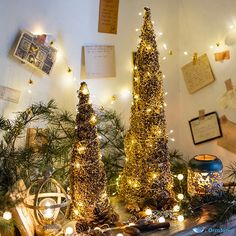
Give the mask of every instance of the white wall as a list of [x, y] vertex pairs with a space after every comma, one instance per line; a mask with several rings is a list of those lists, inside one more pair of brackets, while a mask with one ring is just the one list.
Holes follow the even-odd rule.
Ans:
[[[142, 19], [137, 13], [143, 12], [143, 6], [151, 6], [155, 28], [164, 33], [158, 39], [161, 68], [166, 77], [164, 81], [165, 88], [168, 93], [166, 98], [167, 104], [167, 120], [169, 129], [174, 129], [176, 142], [170, 146], [178, 148], [185, 156], [191, 157], [196, 154], [205, 152], [214, 154], [222, 158], [225, 164], [234, 159], [235, 155], [217, 146], [215, 141], [205, 143], [197, 146], [193, 144], [188, 124], [188, 120], [198, 115], [198, 110], [204, 108], [206, 112], [218, 111], [220, 115], [225, 114], [232, 120], [236, 122], [236, 113], [232, 110], [221, 110], [216, 101], [225, 91], [224, 80], [231, 77], [235, 83], [234, 58], [235, 46], [230, 47], [232, 59], [223, 63], [214, 62], [213, 51], [228, 48], [223, 45], [217, 49], [210, 50], [208, 46], [223, 40], [230, 24], [235, 23], [235, 15], [234, 11], [236, 4], [235, 0], [203, 0], [199, 1], [191, 0], [120, 0], [118, 30], [118, 35], [97, 33], [99, 0], [73, 0], [67, 1], [61, 0], [53, 1], [43, 0], [39, 1], [27, 0], [0, 0], [0, 26], [1, 38], [0, 53], [0, 85], [20, 89], [22, 92], [19, 104], [15, 104], [0, 100], [0, 111], [4, 116], [13, 117], [13, 112], [21, 110], [28, 106], [33, 102], [44, 101], [54, 98], [60, 107], [75, 112], [75, 106], [77, 102], [76, 93], [80, 83], [81, 47], [85, 45], [106, 44], [114, 44], [116, 48], [117, 79], [99, 79], [87, 81], [92, 94], [96, 96], [93, 100], [96, 105], [103, 105], [111, 108], [110, 101], [112, 95], [116, 95], [120, 98], [113, 106], [121, 115], [127, 126], [131, 101], [131, 96], [123, 97], [121, 92], [125, 89], [132, 90], [132, 52], [136, 50], [138, 34], [135, 29], [141, 27]], [[33, 93], [29, 95], [27, 82], [31, 74], [30, 70], [9, 58], [8, 54], [18, 33], [22, 28], [33, 32], [38, 31], [49, 33], [56, 39], [55, 45], [63, 55], [62, 59], [58, 59], [50, 77], [33, 75], [34, 84], [32, 88]], [[209, 86], [192, 95], [187, 92], [180, 69], [182, 65], [190, 61], [193, 52], [203, 53], [207, 52], [217, 80]], [[73, 70], [75, 81], [66, 71], [67, 63]], [[162, 46], [164, 42], [168, 49], [173, 50], [173, 55], [169, 57], [168, 52]], [[188, 51], [190, 56], [184, 56], [182, 51]], [[166, 56], [166, 60], [161, 59]]]
[[[117, 95], [120, 99], [112, 106], [120, 112], [127, 126], [128, 124], [129, 113], [131, 102], [131, 96], [123, 96], [121, 92], [128, 89], [132, 92], [132, 52], [136, 50], [137, 41], [139, 33], [134, 30], [142, 25], [142, 17], [137, 14], [143, 11], [143, 7], [147, 4], [152, 8], [153, 16], [153, 20], [158, 23], [159, 28], [165, 34], [158, 39], [161, 45], [164, 41], [175, 52], [178, 45], [177, 37], [178, 29], [172, 27], [178, 16], [178, 5], [170, 0], [147, 1], [125, 0], [120, 1], [119, 11], [118, 34], [116, 35], [97, 33], [99, 5], [99, 0], [73, 0], [67, 1], [61, 0], [53, 1], [43, 0], [39, 1], [27, 0], [1, 0], [0, 15], [0, 31], [3, 32], [1, 36], [0, 57], [0, 84], [6, 86], [22, 90], [22, 92], [19, 104], [14, 104], [0, 100], [0, 108], [4, 116], [13, 117], [12, 112], [21, 110], [28, 106], [33, 102], [44, 101], [54, 98], [59, 106], [75, 113], [75, 106], [77, 102], [76, 91], [79, 87], [80, 80], [81, 48], [83, 45], [106, 44], [114, 44], [116, 48], [116, 55], [117, 79], [97, 79], [87, 81], [92, 94], [96, 96], [92, 101], [96, 104], [111, 108], [110, 101], [112, 95]], [[55, 44], [64, 58], [58, 59], [50, 77], [39, 77], [35, 74], [33, 74], [34, 85], [32, 87], [32, 94], [28, 94], [28, 86], [27, 81], [32, 73], [26, 67], [14, 61], [8, 57], [9, 50], [12, 46], [17, 34], [22, 29], [26, 29], [32, 32], [43, 32], [50, 33], [56, 40]], [[174, 54], [165, 61], [161, 61], [162, 69], [166, 76], [165, 84], [166, 88], [169, 93], [167, 97], [168, 107], [167, 111], [168, 121], [168, 127], [177, 131], [178, 120], [174, 115], [178, 109], [175, 104], [178, 90], [178, 86], [177, 74], [178, 68], [176, 64], [178, 54]], [[76, 81], [66, 71], [67, 66], [66, 61], [73, 70]], [[160, 46], [161, 57], [166, 56], [167, 52]]]
[[[226, 91], [224, 83], [226, 79], [231, 78], [234, 84], [236, 84], [235, 57], [236, 49], [235, 45], [229, 47], [224, 44], [225, 37], [230, 31], [229, 26], [236, 23], [236, 12], [235, 14], [236, 2], [233, 0], [213, 0], [203, 0], [199, 1], [189, 0], [181, 0], [179, 7], [179, 55], [180, 67], [190, 61], [194, 52], [196, 52], [200, 55], [207, 52], [216, 79], [213, 83], [206, 87], [191, 95], [190, 95], [187, 90], [181, 73], [180, 82], [180, 89], [181, 119], [179, 120], [180, 134], [180, 150], [187, 156], [191, 157], [200, 153], [210, 153], [219, 157], [223, 160], [225, 167], [231, 161], [236, 161], [236, 155], [218, 146], [216, 141], [211, 141], [198, 145], [194, 145], [192, 141], [191, 134], [189, 129], [188, 120], [198, 116], [198, 110], [205, 109], [206, 113], [213, 111], [217, 111], [220, 116], [224, 114], [231, 120], [236, 122], [236, 111], [232, 109], [223, 109], [218, 105], [218, 100]], [[225, 50], [225, 49], [230, 50], [231, 55], [231, 59], [223, 62], [215, 62], [213, 53]], [[182, 52], [186, 51], [190, 54], [186, 57]], [[219, 48], [216, 47], [216, 42], [220, 42], [221, 44]], [[210, 45], [214, 45], [214, 49], [210, 49]]]

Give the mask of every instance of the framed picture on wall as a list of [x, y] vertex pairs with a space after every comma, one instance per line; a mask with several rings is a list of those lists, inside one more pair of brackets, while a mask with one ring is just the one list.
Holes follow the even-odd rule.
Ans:
[[206, 114], [202, 117], [198, 117], [194, 118], [189, 121], [190, 128], [194, 144], [196, 145], [199, 144], [216, 139], [220, 137], [222, 137], [222, 133], [219, 120], [218, 114], [216, 112], [212, 112], [207, 114]]
[[23, 31], [19, 39], [14, 52], [14, 57], [25, 63], [46, 74], [49, 75], [55, 62], [57, 50], [53, 47], [50, 45], [45, 44], [45, 41], [47, 36], [45, 35], [33, 35], [32, 33], [25, 31]]

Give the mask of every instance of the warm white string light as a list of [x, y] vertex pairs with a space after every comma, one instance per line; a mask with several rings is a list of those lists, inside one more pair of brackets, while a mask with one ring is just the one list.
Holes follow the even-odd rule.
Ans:
[[164, 223], [165, 221], [165, 217], [162, 216], [158, 219], [159, 223]]
[[183, 222], [184, 220], [184, 216], [183, 215], [179, 215], [177, 218], [179, 222]]
[[167, 46], [164, 42], [163, 47], [166, 51], [167, 50]]
[[145, 210], [145, 214], [148, 216], [151, 216], [152, 214], [152, 210], [148, 208], [148, 209]]
[[184, 179], [184, 175], [182, 174], [178, 174], [177, 176], [178, 180], [183, 180]]
[[72, 235], [74, 232], [73, 228], [69, 226], [65, 229], [65, 234], [68, 235]]
[[180, 192], [177, 196], [177, 197], [179, 200], [183, 200], [184, 199], [184, 195], [181, 193]]
[[7, 211], [3, 213], [3, 219], [7, 220], [7, 221], [12, 219], [12, 213], [8, 211]]

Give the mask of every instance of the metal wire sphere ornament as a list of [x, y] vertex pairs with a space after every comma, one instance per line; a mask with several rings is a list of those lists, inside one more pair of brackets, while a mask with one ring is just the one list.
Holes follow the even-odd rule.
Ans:
[[60, 224], [65, 220], [68, 215], [69, 211], [70, 203], [70, 198], [66, 192], [60, 184], [54, 179], [50, 177], [45, 178], [37, 180], [31, 185], [27, 191], [26, 197], [24, 201], [25, 206], [34, 210], [34, 216], [36, 220], [39, 225], [43, 226], [43, 230], [55, 230], [59, 231], [61, 228]]

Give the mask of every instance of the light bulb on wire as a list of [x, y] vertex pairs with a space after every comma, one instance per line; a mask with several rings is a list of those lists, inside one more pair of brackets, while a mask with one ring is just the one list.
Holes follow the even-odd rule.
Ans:
[[151, 216], [152, 214], [152, 210], [148, 208], [148, 209], [145, 210], [145, 214], [148, 216]]
[[179, 215], [177, 218], [179, 222], [183, 222], [184, 220], [184, 216], [183, 215]]
[[7, 211], [3, 213], [3, 219], [7, 220], [7, 221], [12, 219], [12, 213], [8, 211]]
[[183, 174], [178, 174], [177, 176], [178, 180], [183, 180], [184, 176]]
[[165, 218], [162, 216], [158, 219], [159, 223], [164, 223], [165, 222]]
[[183, 200], [184, 199], [184, 195], [181, 193], [180, 192], [177, 196], [177, 197], [179, 200]]
[[65, 229], [65, 234], [68, 235], [72, 235], [74, 232], [73, 228], [69, 226]]
[[173, 211], [176, 212], [180, 211], [180, 206], [179, 205], [175, 205], [173, 208]]

